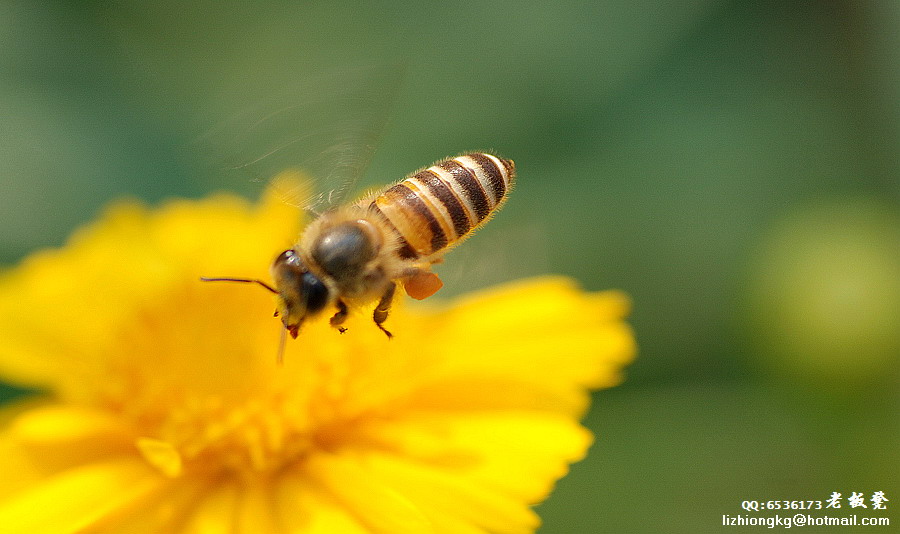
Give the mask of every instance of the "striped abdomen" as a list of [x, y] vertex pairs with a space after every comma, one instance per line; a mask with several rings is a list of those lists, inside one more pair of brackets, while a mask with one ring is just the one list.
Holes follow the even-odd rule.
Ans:
[[405, 179], [385, 191], [371, 203], [371, 208], [381, 213], [396, 230], [401, 239], [400, 256], [409, 259], [413, 259], [434, 254], [457, 242], [489, 219], [493, 212], [501, 206], [513, 184], [515, 176], [515, 167], [513, 161], [482, 153], [472, 153], [442, 161]]

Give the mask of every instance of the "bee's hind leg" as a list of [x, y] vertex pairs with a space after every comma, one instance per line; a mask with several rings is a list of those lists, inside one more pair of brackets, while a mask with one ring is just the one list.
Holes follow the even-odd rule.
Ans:
[[330, 319], [330, 326], [337, 328], [340, 333], [344, 333], [347, 329], [341, 326], [347, 318], [348, 314], [348, 308], [346, 304], [342, 300], [338, 299], [336, 304], [337, 304], [338, 311]]
[[377, 327], [385, 333], [389, 339], [394, 336], [382, 326], [388, 317], [396, 287], [396, 283], [391, 283], [387, 290], [384, 293], [374, 311], [373, 316], [374, 321]]

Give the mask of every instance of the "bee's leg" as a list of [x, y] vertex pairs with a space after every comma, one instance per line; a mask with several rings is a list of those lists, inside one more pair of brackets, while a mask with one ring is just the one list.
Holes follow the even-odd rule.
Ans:
[[330, 325], [338, 329], [340, 333], [344, 333], [347, 329], [341, 326], [345, 321], [348, 315], [348, 309], [346, 304], [342, 300], [338, 299], [336, 303], [338, 310], [335, 315], [331, 317], [330, 321]]
[[376, 325], [380, 329], [390, 338], [392, 338], [392, 334], [386, 329], [382, 325], [387, 319], [397, 284], [392, 282], [381, 298], [373, 314], [373, 318]]

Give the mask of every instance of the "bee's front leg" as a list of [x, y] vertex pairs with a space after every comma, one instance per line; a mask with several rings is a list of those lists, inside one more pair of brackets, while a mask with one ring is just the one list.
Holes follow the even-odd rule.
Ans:
[[338, 299], [336, 303], [338, 310], [335, 315], [331, 317], [330, 321], [330, 325], [338, 329], [340, 333], [344, 333], [347, 329], [341, 326], [347, 318], [348, 314], [348, 307], [342, 300]]
[[396, 283], [392, 282], [381, 298], [373, 313], [373, 318], [376, 325], [380, 329], [390, 338], [394, 336], [386, 329], [382, 325], [388, 317], [396, 287]]

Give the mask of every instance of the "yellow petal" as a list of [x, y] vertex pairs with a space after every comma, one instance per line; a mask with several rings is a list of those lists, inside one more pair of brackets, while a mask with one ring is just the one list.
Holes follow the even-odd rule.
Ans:
[[238, 508], [239, 489], [236, 483], [224, 480], [219, 483], [210, 486], [203, 494], [192, 514], [187, 520], [181, 530], [179, 534], [231, 534], [235, 532], [235, 521]]
[[99, 520], [90, 527], [79, 531], [78, 534], [158, 534], [180, 532], [182, 524], [201, 494], [207, 490], [204, 485], [196, 481], [181, 480], [176, 484], [168, 484], [163, 491], [155, 492], [139, 505], [128, 508]]
[[33, 463], [33, 457], [19, 442], [12, 438], [8, 432], [2, 432], [0, 436], [0, 473], [2, 473], [2, 482], [0, 482], [0, 501], [4, 500], [10, 495], [17, 493], [30, 486], [43, 480], [44, 476], [43, 469]]
[[[578, 290], [570, 280], [553, 277], [544, 277], [515, 283], [464, 299], [456, 306], [435, 315], [427, 325], [424, 321], [418, 328], [430, 332], [429, 337], [417, 341], [437, 354], [428, 357], [435, 363], [424, 380], [435, 386], [431, 391], [414, 392], [416, 399], [449, 407], [458, 401], [461, 406], [473, 406], [482, 401], [487, 406], [532, 409], [545, 409], [580, 416], [587, 404], [586, 389], [617, 384], [621, 379], [621, 367], [633, 358], [636, 351], [632, 331], [621, 319], [628, 308], [627, 298], [617, 292], [586, 294]], [[501, 394], [491, 397], [480, 392], [489, 391], [488, 387], [498, 387]], [[405, 352], [415, 353], [421, 350], [411, 345], [402, 347]], [[463, 381], [474, 381], [474, 387], [461, 387]], [[460, 392], [459, 396], [452, 394], [454, 389]]]
[[373, 480], [368, 470], [352, 458], [339, 454], [319, 453], [308, 458], [304, 465], [303, 472], [326, 490], [360, 522], [375, 534], [426, 534], [434, 531], [430, 522], [410, 500], [390, 487]]
[[286, 534], [370, 534], [371, 531], [358, 522], [348, 509], [336, 501], [334, 496], [308, 479], [304, 474], [286, 473], [280, 480], [276, 493], [279, 521]]
[[511, 410], [518, 411], [548, 411], [579, 415], [584, 411], [588, 404], [590, 397], [582, 388], [570, 387], [555, 387], [548, 384], [537, 384], [502, 376], [457, 376], [437, 379], [408, 394], [403, 400], [404, 405], [417, 410], [454, 411], [464, 410], [483, 411]]
[[[105, 386], [105, 373], [119, 365], [114, 359], [123, 358], [126, 366], [135, 352], [127, 347], [127, 336], [159, 337], [146, 330], [147, 303], [158, 303], [187, 288], [198, 292], [200, 275], [266, 277], [269, 259], [296, 238], [299, 220], [297, 209], [269, 201], [257, 210], [235, 197], [222, 195], [201, 202], [175, 201], [152, 213], [131, 201], [112, 206], [98, 221], [76, 232], [65, 248], [33, 254], [14, 270], [0, 277], [0, 374], [17, 383], [54, 389], [64, 397], [75, 396], [83, 400], [86, 393], [97, 393], [84, 385]], [[178, 323], [162, 321], [162, 328], [178, 327]], [[204, 308], [189, 306], [191, 312], [200, 313]], [[159, 318], [149, 317], [151, 323]]]
[[278, 531], [275, 521], [274, 489], [266, 480], [250, 479], [243, 484], [239, 493], [234, 527], [236, 532], [240, 534], [271, 534]]
[[13, 423], [10, 430], [18, 440], [33, 446], [47, 445], [62, 442], [70, 446], [77, 442], [102, 439], [125, 440], [130, 434], [129, 429], [118, 419], [110, 413], [76, 406], [49, 405], [30, 410], [20, 415]]
[[[336, 501], [335, 497], [309, 479], [303, 472], [285, 474], [281, 479], [277, 496], [279, 504], [279, 523], [286, 534], [371, 534], [371, 530], [356, 520], [350, 510]], [[488, 534], [486, 530], [476, 527], [461, 519], [455, 511], [445, 512], [427, 504], [417, 502], [431, 521], [435, 534]]]
[[26, 487], [28, 481], [38, 481], [76, 466], [103, 460], [119, 455], [127, 455], [133, 452], [133, 445], [126, 427], [109, 414], [77, 407], [63, 407], [58, 405], [36, 404], [32, 409], [21, 411], [0, 434], [0, 440], [6, 450], [0, 457], [0, 471], [5, 474], [1, 494]]
[[111, 514], [126, 508], [139, 505], [155, 490], [160, 488], [162, 479], [137, 458], [125, 458], [93, 464], [63, 472], [0, 504], [0, 524], [7, 533], [56, 534], [79, 531]]
[[536, 503], [547, 495], [556, 481], [567, 473], [569, 464], [582, 459], [592, 441], [591, 434], [568, 417], [550, 414], [505, 412], [464, 412], [415, 413], [394, 421], [383, 421], [361, 430], [361, 434], [379, 446], [399, 455], [458, 472], [481, 484], [529, 503]]
[[419, 506], [440, 511], [445, 516], [455, 515], [459, 519], [496, 534], [527, 534], [533, 532], [540, 524], [539, 517], [522, 501], [470, 479], [465, 470], [449, 469], [417, 463], [378, 452], [364, 454], [365, 465], [372, 477], [398, 490]]

